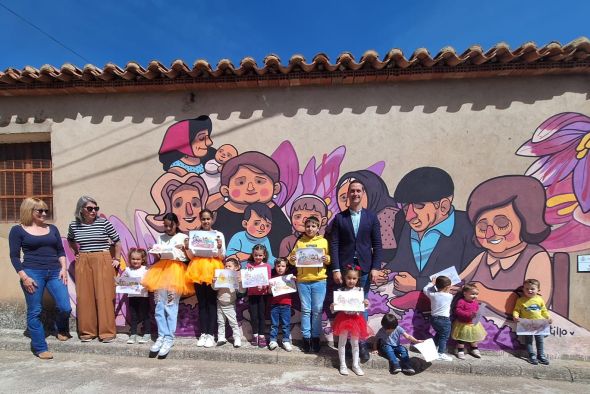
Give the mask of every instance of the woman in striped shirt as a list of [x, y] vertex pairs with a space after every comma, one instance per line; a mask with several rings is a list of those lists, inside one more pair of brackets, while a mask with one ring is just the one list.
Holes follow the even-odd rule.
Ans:
[[[115, 288], [115, 270], [119, 264], [121, 249], [121, 244], [119, 236], [111, 223], [103, 217], [99, 217], [97, 203], [92, 197], [84, 196], [78, 200], [75, 213], [75, 220], [70, 223], [67, 236], [68, 242], [76, 257], [75, 276], [77, 299], [77, 310], [78, 334], [82, 342], [88, 342], [97, 337], [103, 342], [108, 343], [113, 341], [116, 337], [115, 314], [114, 310]], [[110, 252], [110, 247], [114, 245], [114, 257]]]

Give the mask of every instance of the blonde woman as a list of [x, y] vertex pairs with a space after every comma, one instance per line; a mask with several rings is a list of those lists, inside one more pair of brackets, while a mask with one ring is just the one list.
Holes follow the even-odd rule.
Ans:
[[[52, 359], [53, 355], [48, 350], [43, 324], [40, 318], [42, 310], [42, 302], [45, 289], [47, 289], [55, 301], [57, 311], [56, 322], [58, 331], [57, 340], [65, 341], [69, 339], [69, 318], [71, 311], [67, 287], [68, 276], [65, 253], [59, 231], [55, 226], [45, 222], [49, 211], [46, 203], [39, 198], [27, 198], [22, 203], [20, 209], [20, 224], [12, 227], [9, 236], [9, 245], [11, 262], [19, 275], [27, 306], [27, 326], [31, 339], [31, 347], [34, 354], [41, 359]], [[21, 260], [21, 250], [23, 255]]]

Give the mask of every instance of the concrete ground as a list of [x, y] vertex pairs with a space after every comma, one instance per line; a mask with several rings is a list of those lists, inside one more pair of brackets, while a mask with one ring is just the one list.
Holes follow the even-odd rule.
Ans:
[[80, 353], [60, 353], [54, 360], [46, 361], [39, 360], [27, 352], [0, 350], [0, 391], [8, 393], [41, 393], [70, 392], [74, 393], [115, 392], [133, 393], [140, 392], [163, 393], [175, 392], [256, 393], [298, 393], [309, 392], [332, 393], [384, 393], [393, 392], [430, 393], [456, 392], [507, 393], [588, 393], [588, 384], [559, 381], [546, 381], [520, 377], [506, 377], [499, 379], [493, 376], [441, 374], [427, 371], [414, 376], [390, 375], [386, 369], [367, 369], [364, 377], [353, 376], [341, 377], [336, 369], [311, 365], [256, 364], [198, 360], [174, 359], [164, 360], [124, 356], [114, 357], [109, 355]]

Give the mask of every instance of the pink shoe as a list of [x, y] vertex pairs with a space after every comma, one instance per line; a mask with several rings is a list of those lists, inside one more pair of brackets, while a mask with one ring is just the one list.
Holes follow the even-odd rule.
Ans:
[[258, 336], [256, 335], [254, 335], [251, 340], [250, 343], [253, 346], [257, 347], [258, 345]]
[[261, 335], [259, 335], [258, 338], [258, 346], [259, 348], [263, 348], [267, 347], [267, 342], [265, 336]]

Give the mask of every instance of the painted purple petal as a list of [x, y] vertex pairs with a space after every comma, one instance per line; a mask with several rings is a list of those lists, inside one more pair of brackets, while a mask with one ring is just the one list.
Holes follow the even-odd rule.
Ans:
[[330, 199], [335, 199], [337, 191], [335, 189], [339, 177], [340, 167], [346, 153], [346, 149], [344, 146], [340, 146], [333, 151], [328, 156], [324, 155], [321, 163], [316, 171], [317, 186], [316, 189], [315, 194], [319, 196], [330, 197]]
[[279, 193], [278, 193], [276, 198], [272, 201], [280, 207], [282, 207], [285, 203], [285, 202], [288, 198], [288, 189], [286, 185], [283, 181], [280, 181], [281, 188]]
[[564, 129], [576, 129], [581, 130], [585, 133], [590, 131], [590, 118], [582, 114], [573, 112], [564, 112], [553, 116], [544, 121], [542, 124], [538, 126], [533, 135], [531, 142], [536, 143], [543, 141], [550, 138], [556, 133]]
[[367, 168], [367, 170], [368, 170], [374, 173], [379, 176], [381, 176], [385, 166], [385, 161], [379, 161]]
[[564, 151], [570, 151], [570, 154], [575, 157], [575, 147], [579, 142], [581, 138], [585, 135], [585, 132], [574, 130], [562, 130], [559, 132], [554, 134], [552, 137], [539, 142], [535, 142], [529, 141], [521, 146], [516, 153], [521, 156], [542, 156], [554, 154]]
[[526, 174], [539, 179], [546, 187], [565, 178], [574, 170], [578, 161], [575, 157], [575, 151], [563, 151], [553, 155], [542, 158], [537, 161], [527, 169]]
[[292, 196], [297, 184], [299, 177], [299, 161], [296, 153], [292, 145], [289, 141], [283, 141], [270, 157], [278, 164], [280, 172], [280, 180], [283, 184], [286, 190], [286, 195], [281, 202], [284, 203]]
[[304, 170], [300, 178], [302, 184], [303, 190], [303, 194], [313, 194], [315, 191], [317, 183], [315, 172], [315, 168], [316, 164], [315, 157], [312, 157], [309, 161]]
[[128, 253], [131, 247], [137, 247], [137, 244], [133, 236], [130, 231], [124, 223], [118, 217], [114, 216], [110, 216], [108, 219], [113, 225], [120, 237], [121, 243], [121, 256], [126, 260], [127, 260]]
[[590, 211], [590, 163], [589, 156], [587, 153], [586, 156], [579, 160], [573, 172], [573, 183], [574, 193], [579, 203], [583, 213], [586, 213]]
[[562, 252], [573, 253], [588, 249], [590, 248], [590, 227], [580, 223], [572, 219], [568, 223], [553, 229], [548, 238], [540, 244], [548, 251], [552, 253], [557, 252]]

